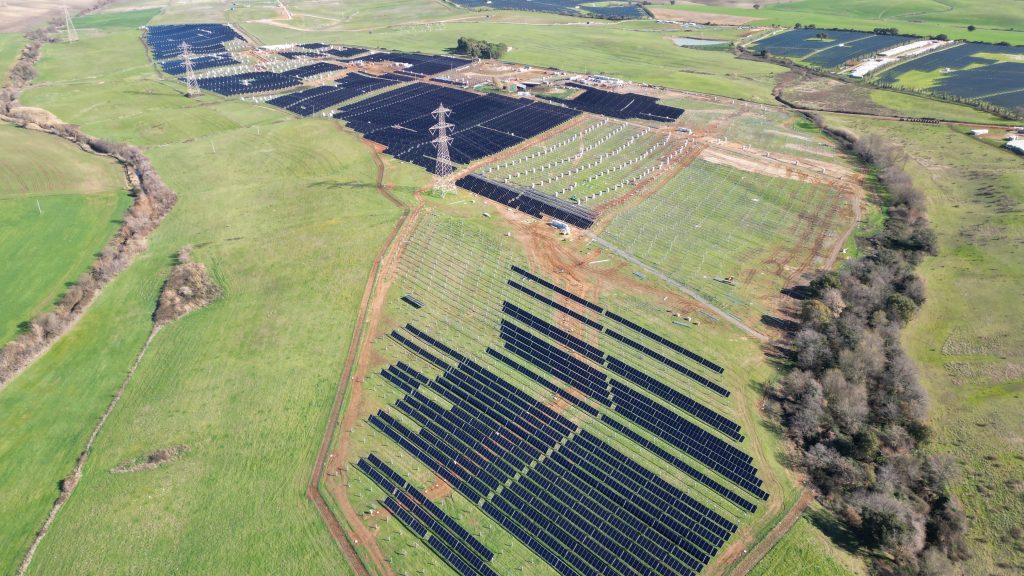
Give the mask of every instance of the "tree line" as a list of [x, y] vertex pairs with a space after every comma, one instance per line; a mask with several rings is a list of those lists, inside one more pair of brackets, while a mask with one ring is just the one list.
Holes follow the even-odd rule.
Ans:
[[887, 215], [883, 229], [867, 243], [866, 255], [848, 262], [840, 271], [820, 273], [804, 291], [798, 324], [781, 347], [794, 367], [769, 393], [767, 408], [779, 420], [798, 451], [797, 462], [820, 493], [820, 500], [849, 527], [863, 545], [881, 553], [874, 556], [875, 571], [885, 574], [936, 576], [958, 573], [955, 563], [967, 558], [965, 513], [946, 487], [955, 468], [947, 457], [928, 454], [922, 449], [930, 434], [924, 422], [928, 398], [918, 379], [916, 367], [901, 345], [900, 331], [925, 301], [925, 286], [914, 270], [925, 256], [936, 254], [936, 238], [926, 219], [925, 198], [901, 166], [905, 156], [899, 148], [876, 135], [859, 137], [842, 130], [828, 130], [817, 115], [810, 116], [820, 126], [847, 143], [850, 149], [870, 165], [881, 186]]

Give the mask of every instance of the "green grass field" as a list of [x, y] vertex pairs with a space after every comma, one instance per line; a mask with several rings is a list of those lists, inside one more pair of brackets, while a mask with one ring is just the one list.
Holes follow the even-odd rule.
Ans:
[[25, 41], [24, 35], [14, 33], [0, 33], [0, 70], [5, 78], [7, 73], [16, 60]]
[[805, 517], [801, 517], [785, 536], [773, 548], [748, 574], [752, 576], [856, 576], [866, 573], [861, 560], [841, 550], [832, 542]]
[[[926, 36], [946, 34], [952, 39], [964, 38], [976, 41], [994, 42], [1007, 41], [1014, 45], [1024, 43], [1024, 13], [1018, 10], [1008, 10], [1006, 5], [986, 0], [907, 0], [895, 3], [878, 0], [860, 0], [838, 3], [828, 0], [804, 0], [766, 4], [759, 9], [723, 7], [712, 1], [696, 0], [696, 3], [677, 3], [674, 9], [743, 16], [755, 19], [756, 24], [792, 27], [795, 23], [814, 24], [821, 28], [833, 28], [871, 30], [878, 27], [896, 27], [902, 33]], [[966, 29], [968, 25], [976, 26], [977, 30], [970, 32]]]
[[[176, 95], [178, 86], [158, 82], [135, 31], [110, 30], [85, 37], [79, 43], [46, 45], [38, 84], [24, 99], [48, 107], [92, 134], [145, 145], [156, 168], [179, 195], [179, 204], [151, 239], [148, 251], [107, 289], [83, 319], [54, 349], [0, 394], [5, 433], [0, 458], [4, 486], [3, 517], [18, 519], [0, 528], [0, 567], [12, 571], [57, 493], [57, 482], [70, 470], [86, 436], [146, 338], [156, 295], [176, 251], [189, 243], [225, 290], [223, 300], [164, 329], [155, 339], [132, 384], [97, 443], [77, 492], [62, 512], [36, 557], [32, 573], [345, 573], [345, 563], [304, 492], [352, 331], [359, 298], [373, 257], [400, 213], [374, 190], [375, 169], [368, 150], [353, 135], [326, 121], [298, 121], [276, 110], [208, 97], [193, 102]], [[109, 474], [110, 467], [176, 443], [190, 447], [181, 459], [161, 469], [125, 475]], [[403, 196], [424, 176], [419, 170], [399, 166], [387, 175], [401, 184]]]
[[930, 423], [934, 434], [929, 450], [953, 457], [960, 470], [951, 488], [963, 502], [970, 521], [969, 544], [973, 555], [964, 568], [968, 574], [1020, 574], [1024, 567], [1024, 544], [1020, 532], [1020, 519], [1024, 514], [1024, 462], [1022, 412], [1024, 408], [1024, 340], [1019, 329], [1020, 299], [1015, 297], [1024, 276], [1021, 206], [1024, 201], [1024, 174], [1019, 168], [1019, 157], [969, 137], [956, 128], [916, 126], [833, 117], [830, 122], [847, 125], [859, 132], [877, 132], [896, 139], [908, 154], [907, 169], [929, 197], [929, 217], [939, 239], [940, 257], [926, 259], [919, 270], [926, 282], [928, 299], [903, 338], [918, 367], [931, 399]]
[[88, 154], [69, 142], [46, 134], [0, 124], [0, 150], [4, 151], [0, 161], [0, 254], [4, 254], [4, 265], [0, 275], [0, 346], [16, 335], [19, 324], [29, 320], [46, 309], [63, 291], [67, 282], [73, 281], [86, 270], [117, 227], [120, 218], [129, 203], [121, 168], [111, 160]]

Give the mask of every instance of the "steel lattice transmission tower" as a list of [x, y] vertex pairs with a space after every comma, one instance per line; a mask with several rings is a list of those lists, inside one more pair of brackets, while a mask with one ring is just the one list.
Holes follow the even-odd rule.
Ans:
[[432, 112], [432, 116], [437, 120], [437, 124], [430, 128], [431, 133], [437, 135], [432, 141], [436, 150], [435, 178], [434, 187], [443, 197], [455, 191], [454, 180], [454, 166], [450, 158], [449, 147], [453, 140], [449, 133], [449, 129], [454, 128], [454, 124], [449, 123], [447, 119], [452, 110], [443, 107], [443, 103], [439, 103], [439, 108]]
[[62, 5], [65, 21], [65, 27], [67, 36], [67, 40], [69, 43], [77, 41], [79, 39], [77, 31], [74, 25], [67, 5]]
[[200, 95], [201, 91], [193, 68], [192, 57], [188, 44], [184, 41], [180, 44], [181, 52], [181, 56], [185, 69], [187, 88], [187, 96], [191, 98]]

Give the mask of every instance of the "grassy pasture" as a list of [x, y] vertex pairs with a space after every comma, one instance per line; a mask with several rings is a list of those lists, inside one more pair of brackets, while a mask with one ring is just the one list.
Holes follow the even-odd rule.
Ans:
[[929, 199], [929, 218], [938, 236], [940, 257], [927, 259], [918, 270], [926, 281], [928, 300], [904, 333], [904, 342], [920, 370], [931, 399], [930, 422], [934, 435], [928, 450], [953, 457], [960, 469], [951, 489], [963, 501], [970, 523], [969, 540], [972, 556], [964, 568], [970, 574], [1019, 574], [1024, 568], [1024, 542], [1019, 534], [1020, 519], [1024, 514], [1024, 452], [1021, 441], [1024, 431], [1020, 415], [1024, 407], [1024, 339], [1020, 331], [1020, 300], [1009, 295], [1018, 293], [1024, 272], [1024, 239], [1020, 207], [1024, 200], [1024, 175], [1015, 156], [949, 127], [919, 126], [837, 117], [829, 119], [862, 133], [877, 132], [897, 140], [909, 156], [905, 167]]
[[102, 12], [79, 17], [74, 19], [74, 24], [77, 29], [95, 29], [130, 28], [134, 29], [145, 25], [155, 16], [162, 11], [158, 8], [150, 8], [148, 9], [132, 10], [117, 12]]
[[[1001, 3], [984, 0], [908, 0], [894, 3], [883, 0], [860, 0], [838, 3], [828, 0], [805, 0], [765, 4], [758, 11], [751, 8], [721, 6], [709, 1], [697, 0], [693, 3], [679, 3], [661, 8], [742, 16], [755, 19], [751, 24], [792, 26], [796, 23], [813, 24], [820, 28], [871, 30], [878, 27], [897, 27], [901, 33], [925, 36], [946, 34], [952, 39], [964, 38], [977, 41], [994, 42], [1007, 41], [1014, 44], [1024, 43], [1024, 12], [1011, 9]], [[968, 25], [975, 25], [978, 29], [971, 33], [966, 29]]]
[[116, 228], [119, 219], [129, 203], [120, 167], [112, 161], [86, 153], [67, 141], [46, 134], [0, 125], [0, 222], [0, 252], [5, 260], [0, 275], [0, 346], [16, 335], [18, 325], [46, 309], [63, 291], [65, 284], [84, 272]]
[[810, 522], [805, 517], [801, 517], [785, 536], [773, 548], [748, 574], [752, 576], [774, 576], [778, 575], [799, 576], [857, 576], [865, 573], [864, 566], [860, 560], [841, 550]]
[[[155, 299], [173, 253], [186, 244], [195, 245], [194, 256], [208, 264], [227, 294], [220, 302], [164, 329], [156, 338], [125, 397], [99, 439], [82, 480], [36, 557], [33, 573], [346, 573], [345, 563], [303, 492], [334, 392], [370, 263], [400, 212], [374, 190], [376, 170], [368, 151], [354, 135], [327, 121], [298, 121], [278, 111], [210, 96], [194, 102], [174, 95], [179, 87], [158, 82], [135, 31], [110, 30], [70, 45], [46, 45], [38, 85], [27, 92], [24, 100], [44, 105], [93, 134], [144, 145], [158, 170], [179, 195], [179, 204], [151, 239], [149, 251], [111, 285], [85, 318], [42, 360], [0, 394], [7, 431], [0, 456], [4, 477], [3, 517], [19, 520], [4, 524], [1, 566], [12, 571], [57, 493], [57, 481], [67, 473], [85, 437], [145, 339]], [[177, 461], [160, 469], [125, 475], [110, 475], [109, 468], [175, 443], [189, 445], [189, 451]], [[405, 196], [424, 176], [420, 170], [400, 166], [388, 171]]]
[[8, 71], [16, 60], [22, 47], [25, 43], [25, 39], [22, 34], [14, 33], [0, 33], [0, 70], [5, 78]]

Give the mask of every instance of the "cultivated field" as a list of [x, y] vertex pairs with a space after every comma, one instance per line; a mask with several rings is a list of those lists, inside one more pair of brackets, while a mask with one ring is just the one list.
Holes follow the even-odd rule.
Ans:
[[44, 134], [2, 125], [0, 129], [0, 149], [5, 150], [0, 162], [0, 250], [4, 255], [5, 262], [0, 279], [0, 343], [5, 343], [16, 334], [20, 323], [29, 320], [49, 306], [78, 275], [86, 271], [94, 256], [109, 239], [128, 203], [123, 173], [120, 167], [112, 161], [87, 154], [72, 144]]

